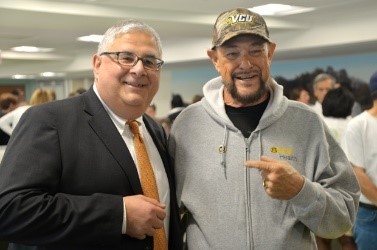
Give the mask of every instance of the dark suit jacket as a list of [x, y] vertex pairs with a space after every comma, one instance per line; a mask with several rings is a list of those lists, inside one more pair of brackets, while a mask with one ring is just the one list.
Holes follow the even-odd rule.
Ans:
[[[86, 93], [79, 96], [32, 107], [25, 112], [13, 133], [0, 167], [0, 237], [15, 243], [11, 245], [12, 249], [153, 249], [153, 240], [150, 236], [143, 240], [138, 240], [121, 234], [123, 215], [123, 196], [142, 194], [142, 190], [135, 164], [121, 136], [91, 87]], [[171, 210], [169, 238], [169, 249], [181, 249], [181, 234], [179, 228], [179, 218], [172, 169], [169, 163], [165, 135], [162, 128], [149, 117], [143, 116], [145, 123], [161, 155], [169, 181], [171, 196]]]

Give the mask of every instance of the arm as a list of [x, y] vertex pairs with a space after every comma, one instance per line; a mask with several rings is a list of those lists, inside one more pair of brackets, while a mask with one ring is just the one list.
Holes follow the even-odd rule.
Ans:
[[359, 182], [361, 189], [362, 194], [376, 206], [377, 206], [377, 188], [366, 173], [364, 169], [353, 164], [352, 163], [353, 168]]
[[13, 134], [12, 133], [12, 126], [13, 115], [13, 111], [11, 111], [0, 118], [0, 129], [1, 129], [6, 133], [9, 135]]
[[373, 138], [372, 140], [376, 140], [370, 135], [368, 136], [367, 132], [366, 127], [373, 127], [368, 124], [366, 119], [361, 116], [360, 115], [359, 119], [353, 119], [350, 123], [347, 129], [345, 139], [348, 155], [347, 153], [348, 158], [352, 165], [360, 185], [362, 194], [370, 201], [377, 206], [377, 188], [368, 175], [365, 169], [367, 167], [368, 149], [367, 145], [369, 145], [368, 139]]
[[[100, 187], [102, 183], [94, 181], [96, 168], [95, 161], [107, 155], [103, 152], [99, 158], [94, 154], [89, 156], [94, 160], [87, 161], [88, 156], [83, 154], [82, 147], [86, 147], [85, 151], [95, 147], [91, 145], [86, 145], [87, 141], [81, 140], [84, 145], [77, 145], [72, 139], [81, 135], [72, 131], [63, 138], [60, 126], [68, 126], [61, 121], [55, 122], [60, 114], [54, 114], [36, 107], [28, 110], [21, 119], [19, 124], [12, 135], [13, 139], [9, 145], [3, 159], [0, 169], [0, 237], [11, 241], [34, 245], [58, 244], [65, 245], [115, 245], [120, 244], [123, 213], [122, 196], [118, 194], [101, 191]], [[70, 148], [62, 146], [62, 139], [70, 142]], [[79, 170], [90, 166], [93, 170], [92, 172]], [[85, 128], [79, 133], [85, 133], [89, 128]]]
[[[360, 190], [354, 173], [347, 159], [339, 146], [327, 131], [326, 135], [327, 141], [323, 141], [323, 145], [317, 147], [317, 151], [312, 151], [306, 161], [297, 166], [293, 166], [285, 161], [271, 159], [263, 156], [260, 161], [250, 161], [246, 162], [246, 167], [253, 167], [259, 169], [266, 184], [265, 192], [272, 198], [282, 200], [286, 200], [291, 206], [295, 217], [317, 235], [326, 238], [336, 238], [344, 234], [352, 225], [355, 219], [356, 212]], [[323, 139], [319, 139], [321, 144]]]
[[325, 238], [337, 238], [341, 236], [351, 228], [354, 223], [356, 216], [360, 194], [360, 188], [355, 174], [344, 152], [326, 127], [324, 136], [325, 140], [318, 147], [318, 151], [312, 152], [316, 159], [313, 163], [313, 176], [305, 173], [305, 183], [298, 195], [291, 199], [295, 213], [302, 222], [306, 225], [318, 236]]

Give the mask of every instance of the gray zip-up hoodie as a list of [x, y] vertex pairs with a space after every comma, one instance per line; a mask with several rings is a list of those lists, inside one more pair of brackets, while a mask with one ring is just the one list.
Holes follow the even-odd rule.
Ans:
[[[220, 78], [214, 78], [203, 87], [204, 97], [201, 101], [186, 108], [174, 122], [169, 141], [169, 151], [175, 159], [175, 168], [178, 200], [181, 207], [185, 207], [190, 213], [187, 231], [187, 242], [190, 250], [215, 249], [254, 249], [258, 250], [293, 249], [301, 250], [316, 249], [314, 234], [326, 238], [337, 238], [350, 229], [354, 221], [360, 192], [357, 180], [345, 155], [319, 116], [306, 105], [292, 101], [283, 96], [283, 88], [271, 79], [269, 83], [271, 87], [269, 103], [255, 131], [246, 139], [232, 123], [226, 113], [223, 100], [223, 85]], [[260, 159], [261, 155], [287, 161], [305, 177], [305, 182], [301, 191], [291, 200], [276, 200], [266, 194], [262, 184], [262, 178], [258, 170], [246, 168], [244, 162], [249, 159]]]

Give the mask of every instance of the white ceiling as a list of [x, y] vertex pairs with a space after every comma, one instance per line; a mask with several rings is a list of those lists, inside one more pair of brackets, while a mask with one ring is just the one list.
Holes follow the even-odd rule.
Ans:
[[[77, 41], [76, 37], [93, 34], [103, 34], [108, 27], [123, 18], [136, 18], [145, 21], [157, 30], [161, 37], [164, 51], [163, 58], [167, 65], [177, 62], [198, 61], [207, 60], [206, 49], [210, 47], [212, 27], [218, 14], [234, 7], [252, 7], [269, 3], [264, 0], [184, 0], [69, 0], [0, 0], [0, 47], [1, 53], [0, 78], [9, 78], [15, 74], [37, 75], [42, 72], [51, 71], [66, 73], [68, 77], [91, 76], [91, 55], [95, 53], [97, 44]], [[312, 12], [280, 17], [264, 17], [270, 29], [271, 38], [278, 44], [275, 60], [325, 56], [344, 54], [377, 52], [377, 0], [277, 0], [272, 2], [317, 8]], [[11, 52], [9, 48], [22, 45], [55, 48], [53, 52], [42, 54], [27, 54]]]

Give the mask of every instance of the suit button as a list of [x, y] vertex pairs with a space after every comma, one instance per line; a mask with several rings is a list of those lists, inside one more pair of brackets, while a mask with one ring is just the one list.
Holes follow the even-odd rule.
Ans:
[[150, 246], [146, 246], [145, 250], [152, 250], [152, 247]]

